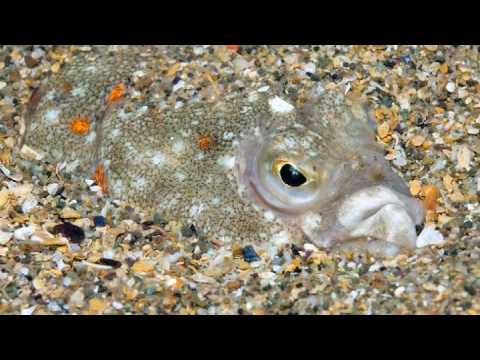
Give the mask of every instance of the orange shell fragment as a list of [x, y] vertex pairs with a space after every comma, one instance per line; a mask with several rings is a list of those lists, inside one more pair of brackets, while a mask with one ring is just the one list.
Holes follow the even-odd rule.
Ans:
[[423, 202], [426, 210], [435, 210], [437, 206], [437, 200], [440, 194], [438, 188], [432, 185], [428, 185], [423, 188], [423, 192], [425, 197]]
[[79, 135], [83, 135], [87, 134], [90, 130], [90, 121], [88, 117], [79, 116], [74, 118], [73, 118], [70, 123], [70, 130], [75, 134]]
[[233, 52], [237, 52], [239, 50], [240, 46], [238, 45], [226, 45], [226, 48], [231, 51]]
[[110, 105], [115, 102], [119, 100], [124, 94], [126, 89], [124, 84], [123, 83], [119, 83], [113, 87], [110, 93], [107, 98], [107, 102], [109, 106]]
[[107, 193], [108, 191], [108, 184], [105, 172], [105, 170], [103, 165], [98, 165], [96, 168], [94, 175], [94, 179], [95, 181], [101, 189], [103, 193]]

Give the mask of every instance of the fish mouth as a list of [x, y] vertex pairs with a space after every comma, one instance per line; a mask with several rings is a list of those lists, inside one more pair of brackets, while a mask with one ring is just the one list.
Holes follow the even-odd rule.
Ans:
[[418, 200], [398, 192], [382, 185], [377, 185], [357, 191], [342, 203], [338, 210], [337, 215], [338, 222], [346, 231], [350, 238], [368, 237], [394, 244], [401, 248], [415, 248], [417, 235], [416, 232], [416, 225], [422, 224], [424, 217], [424, 208]]

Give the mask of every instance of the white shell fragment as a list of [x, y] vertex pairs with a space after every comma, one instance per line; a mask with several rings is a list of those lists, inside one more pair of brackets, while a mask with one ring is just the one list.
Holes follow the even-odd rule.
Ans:
[[38, 203], [37, 199], [31, 194], [28, 194], [21, 206], [22, 211], [25, 215], [26, 214], [30, 212], [36, 207], [37, 207]]
[[20, 155], [24, 158], [28, 160], [37, 160], [37, 161], [41, 160], [44, 156], [45, 155], [38, 151], [37, 151], [30, 147], [24, 144], [20, 151]]
[[13, 235], [13, 234], [8, 232], [0, 231], [0, 245], [5, 245], [9, 242]]
[[17, 240], [21, 241], [25, 241], [33, 234], [34, 230], [33, 226], [29, 225], [31, 226], [28, 226], [22, 227], [14, 231], [14, 238]]
[[291, 112], [294, 108], [292, 105], [280, 98], [280, 97], [277, 96], [269, 100], [269, 104], [272, 112], [281, 113], [286, 113]]
[[12, 180], [17, 182], [22, 180], [23, 176], [20, 174], [14, 174], [7, 168], [2, 164], [0, 162], [0, 171], [8, 178]]
[[416, 246], [419, 248], [432, 245], [439, 245], [443, 244], [445, 240], [444, 239], [443, 235], [432, 226], [428, 225], [424, 227], [424, 228], [417, 238]]
[[58, 183], [52, 183], [47, 185], [47, 192], [50, 193], [48, 194], [53, 196], [57, 195], [61, 187]]

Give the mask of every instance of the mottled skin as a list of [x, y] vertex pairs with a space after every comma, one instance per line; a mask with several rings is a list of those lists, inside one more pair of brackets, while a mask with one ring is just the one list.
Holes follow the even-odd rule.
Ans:
[[[314, 99], [300, 111], [283, 114], [273, 113], [269, 104], [272, 94], [256, 94], [256, 99], [235, 97], [221, 100], [213, 105], [202, 102], [190, 103], [178, 109], [159, 108], [155, 92], [161, 79], [157, 77], [149, 88], [136, 91], [129, 79], [136, 70], [151, 68], [136, 55], [119, 53], [113, 56], [100, 54], [89, 59], [83, 56], [66, 65], [60, 74], [47, 79], [27, 116], [28, 126], [25, 140], [27, 145], [45, 151], [53, 161], [78, 162], [78, 172], [89, 178], [100, 163], [105, 167], [109, 186], [109, 194], [142, 207], [160, 211], [164, 217], [195, 225], [205, 235], [228, 242], [264, 244], [301, 241], [306, 238], [321, 246], [327, 247], [353, 239], [338, 221], [338, 210], [346, 199], [357, 190], [377, 185], [385, 185], [407, 198], [408, 190], [402, 181], [390, 168], [383, 158], [382, 149], [376, 144], [366, 111], [356, 102], [350, 104], [338, 93], [326, 94]], [[290, 162], [304, 171], [310, 182], [303, 187], [293, 188], [281, 184], [270, 163], [278, 159]], [[74, 116], [86, 116], [93, 120], [89, 134], [72, 134], [68, 124]], [[121, 101], [108, 105], [105, 100], [112, 87], [120, 81], [127, 85], [127, 90]], [[410, 216], [418, 223], [421, 216], [414, 202], [406, 206]], [[398, 244], [408, 247], [412, 244]]]

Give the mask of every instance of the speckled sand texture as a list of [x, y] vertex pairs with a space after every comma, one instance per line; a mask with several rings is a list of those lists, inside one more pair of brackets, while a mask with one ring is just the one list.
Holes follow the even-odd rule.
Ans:
[[[228, 46], [0, 46], [0, 313], [9, 314], [166, 314], [275, 314], [298, 313], [337, 314], [341, 313], [382, 314], [478, 314], [480, 307], [480, 239], [478, 230], [480, 178], [478, 167], [480, 120], [479, 48], [474, 46]], [[71, 148], [67, 162], [59, 167], [39, 159], [39, 154], [19, 149], [20, 137], [28, 120], [28, 104], [33, 92], [49, 75], [61, 72], [67, 63], [88, 59], [98, 52], [111, 54], [112, 59], [121, 52], [129, 52], [131, 61], [113, 71], [101, 71], [109, 67], [93, 60], [94, 73], [81, 73], [71, 66], [67, 78], [95, 76], [98, 89], [64, 88], [76, 96], [60, 110], [72, 117], [83, 116], [77, 110], [88, 105], [98, 109], [118, 81], [126, 81], [136, 89], [130, 96], [143, 96], [147, 90], [169, 125], [168, 110], [188, 108], [196, 102], [229, 112], [226, 99], [260, 96], [267, 91], [273, 91], [296, 106], [302, 105], [308, 94], [317, 89], [343, 87], [348, 92], [359, 92], [367, 97], [376, 122], [378, 143], [385, 148], [385, 157], [408, 183], [411, 194], [422, 201], [427, 210], [427, 222], [417, 250], [394, 257], [380, 258], [363, 253], [322, 251], [310, 244], [301, 245], [285, 244], [268, 251], [257, 247], [232, 245], [215, 236], [204, 237], [192, 224], [179, 223], [173, 214], [143, 210], [121, 201], [111, 201], [102, 195], [100, 178], [86, 179], [65, 171], [79, 157], [95, 160], [95, 135], [91, 140], [91, 147], [79, 143]], [[208, 146], [208, 140], [178, 136], [173, 133], [167, 144], [188, 156], [193, 146]], [[45, 141], [54, 138], [60, 143], [73, 134], [66, 129], [44, 134]], [[115, 146], [130, 146], [112, 141], [113, 132], [104, 130], [102, 140]], [[137, 178], [117, 186], [142, 186], [142, 178]], [[148, 160], [161, 165], [163, 157], [151, 153]], [[138, 133], [138, 142], [129, 145], [142, 151], [142, 136]], [[59, 114], [49, 113], [43, 121], [55, 122]], [[126, 116], [150, 110], [132, 107]], [[200, 166], [212, 166], [208, 152]], [[107, 110], [103, 121], [114, 118]], [[111, 174], [114, 184], [122, 175]], [[216, 125], [212, 118], [211, 132], [215, 133]], [[145, 169], [143, 181], [150, 181]], [[179, 173], [193, 170], [175, 168]], [[171, 184], [173, 200], [176, 184]], [[78, 227], [61, 225], [65, 221]], [[280, 108], [287, 105], [276, 99]], [[143, 160], [131, 165], [143, 166]], [[108, 111], [123, 111], [120, 107]]]

